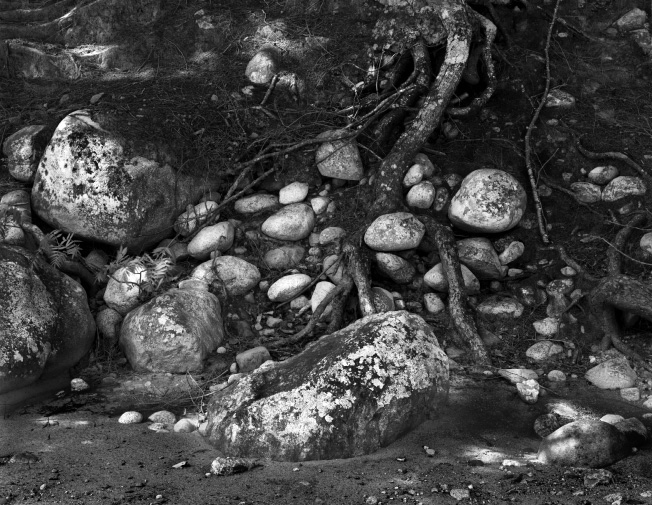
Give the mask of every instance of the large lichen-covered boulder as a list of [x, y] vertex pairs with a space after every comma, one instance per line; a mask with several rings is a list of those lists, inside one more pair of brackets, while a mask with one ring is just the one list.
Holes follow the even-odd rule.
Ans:
[[216, 296], [207, 291], [196, 289], [181, 289], [173, 288], [132, 311], [125, 317], [121, 329], [119, 343], [134, 370], [139, 371], [180, 373], [201, 371], [205, 360], [222, 342], [224, 334], [220, 303]]
[[0, 395], [29, 385], [41, 378], [52, 377], [72, 367], [88, 352], [95, 338], [95, 324], [88, 306], [86, 294], [81, 285], [24, 249], [0, 244]]
[[293, 461], [345, 458], [367, 454], [389, 444], [424, 421], [447, 397], [449, 382], [448, 359], [441, 349], [431, 327], [419, 316], [403, 311], [371, 315], [329, 336], [323, 337], [298, 355], [279, 363], [269, 362], [213, 397], [208, 409], [209, 422], [207, 432], [210, 442], [227, 456], [267, 457], [278, 460]]
[[168, 162], [171, 157], [164, 147], [140, 142], [136, 139], [125, 139], [118, 131], [119, 127], [107, 117], [92, 117], [88, 111], [80, 110], [66, 116], [56, 128], [37, 169], [32, 195], [33, 210], [50, 225], [85, 238], [115, 246], [124, 245], [134, 252], [157, 243], [170, 234], [176, 219], [190, 203], [199, 199], [204, 189], [197, 179], [176, 172]]

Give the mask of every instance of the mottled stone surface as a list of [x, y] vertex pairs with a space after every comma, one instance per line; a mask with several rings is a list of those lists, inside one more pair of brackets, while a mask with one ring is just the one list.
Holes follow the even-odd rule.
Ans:
[[277, 460], [294, 461], [345, 458], [368, 454], [388, 444], [418, 425], [437, 409], [448, 393], [448, 359], [440, 348], [432, 329], [418, 316], [402, 311], [373, 315], [358, 321], [344, 329], [321, 338], [300, 354], [270, 366], [264, 365], [229, 388], [214, 395], [208, 409], [209, 423], [207, 433], [210, 441], [226, 456], [268, 457]]

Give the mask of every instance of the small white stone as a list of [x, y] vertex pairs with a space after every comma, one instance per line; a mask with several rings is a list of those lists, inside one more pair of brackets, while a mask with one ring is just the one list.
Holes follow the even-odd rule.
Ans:
[[235, 236], [235, 228], [230, 222], [227, 221], [203, 228], [191, 241], [188, 245], [188, 252], [192, 257], [200, 260], [204, 260], [208, 259], [212, 251], [217, 251], [224, 252], [232, 247]]
[[198, 427], [196, 423], [192, 420], [187, 418], [183, 418], [178, 421], [173, 427], [173, 431], [179, 433], [190, 433], [196, 431]]
[[603, 185], [608, 183], [619, 175], [619, 171], [617, 167], [609, 165], [607, 166], [599, 166], [594, 168], [588, 173], [588, 177], [589, 181], [595, 184]]
[[642, 250], [647, 253], [651, 255], [652, 255], [652, 232], [648, 232], [643, 235], [640, 240], [639, 245]]
[[410, 188], [418, 184], [423, 180], [426, 169], [425, 165], [417, 164], [413, 164], [408, 170], [404, 177], [403, 184], [405, 188]]
[[280, 190], [279, 195], [279, 203], [284, 205], [301, 202], [305, 199], [308, 194], [309, 189], [309, 185], [304, 182], [293, 182]]
[[326, 245], [337, 242], [344, 238], [346, 236], [346, 232], [343, 228], [339, 227], [326, 227], [319, 235], [319, 245]]
[[295, 203], [286, 206], [271, 216], [262, 224], [261, 229], [264, 234], [272, 238], [280, 240], [296, 241], [301, 240], [309, 236], [314, 228], [315, 220], [315, 215], [311, 206], [301, 203]]
[[620, 393], [621, 397], [626, 401], [635, 402], [640, 400], [640, 392], [639, 388], [635, 387], [628, 388], [621, 388]]
[[529, 404], [533, 404], [537, 402], [539, 396], [540, 388], [539, 383], [535, 379], [530, 379], [516, 384], [518, 394], [520, 398], [524, 401]]
[[323, 214], [326, 210], [330, 201], [330, 199], [324, 196], [319, 196], [311, 199], [310, 202], [311, 206], [315, 214], [319, 215]]
[[[315, 311], [319, 305], [329, 293], [333, 291], [337, 287], [332, 283], [327, 281], [323, 281], [316, 284], [310, 301], [311, 307], [312, 312], [316, 312]], [[331, 306], [329, 304], [326, 308], [321, 317], [326, 317], [330, 314], [331, 310]]]
[[541, 335], [545, 337], [549, 337], [553, 336], [557, 334], [559, 330], [560, 321], [556, 318], [549, 317], [542, 320], [537, 321], [533, 322], [533, 326], [537, 334]]
[[412, 214], [403, 212], [389, 214], [383, 215], [377, 218], [367, 229], [364, 236], [364, 240], [367, 246], [376, 251], [389, 252], [406, 250], [416, 248], [421, 241], [425, 233], [425, 226], [417, 219]]
[[605, 202], [614, 202], [620, 199], [630, 196], [638, 196], [645, 195], [646, 191], [646, 186], [641, 178], [632, 176], [619, 176], [612, 180], [604, 189], [602, 195], [602, 200]]
[[514, 241], [509, 244], [502, 253], [498, 256], [499, 260], [502, 265], [507, 265], [512, 262], [519, 258], [525, 252], [525, 247], [523, 243], [519, 241]]
[[515, 384], [531, 379], [537, 379], [538, 375], [535, 370], [527, 369], [519, 369], [514, 368], [510, 369], [502, 369], [498, 370], [498, 374], [502, 377], [508, 380], [513, 384]]
[[155, 423], [161, 423], [167, 425], [173, 425], [176, 421], [176, 416], [172, 412], [165, 410], [161, 410], [163, 411], [158, 411], [152, 414], [148, 418], [148, 420]]
[[70, 383], [71, 391], [78, 392], [84, 391], [90, 389], [90, 387], [88, 383], [84, 380], [80, 378], [73, 378]]
[[526, 356], [530, 359], [536, 362], [544, 361], [562, 354], [564, 350], [562, 346], [553, 342], [545, 340], [536, 343], [529, 347], [526, 352]]
[[227, 353], [227, 349], [223, 346], [221, 346], [217, 348], [216, 353], [219, 354], [225, 354]]
[[306, 296], [302, 295], [290, 301], [290, 308], [295, 310], [299, 310], [307, 306], [310, 306], [310, 301]]
[[602, 188], [594, 183], [586, 182], [576, 182], [571, 184], [571, 189], [575, 195], [576, 199], [580, 202], [585, 203], [595, 203], [601, 201], [602, 197]]
[[438, 169], [435, 166], [430, 160], [427, 155], [422, 153], [418, 153], [413, 160], [414, 164], [418, 164], [424, 167], [424, 177], [428, 178], [433, 176]]
[[247, 196], [235, 202], [234, 210], [239, 213], [249, 215], [273, 209], [278, 207], [280, 202], [276, 195], [264, 194], [255, 194], [253, 195]]
[[269, 300], [275, 302], [283, 302], [291, 299], [299, 293], [310, 284], [311, 278], [305, 274], [292, 274], [281, 278], [271, 285], [267, 293]]
[[118, 420], [119, 424], [135, 424], [143, 422], [143, 416], [141, 413], [134, 411], [127, 411], [122, 414]]
[[422, 209], [427, 209], [431, 207], [434, 202], [436, 193], [436, 189], [430, 181], [423, 181], [410, 188], [410, 189], [406, 197], [407, 206]]
[[607, 414], [600, 418], [600, 421], [610, 424], [614, 425], [626, 419], [623, 416], [615, 414]]
[[563, 371], [559, 370], [553, 370], [548, 373], [547, 377], [550, 382], [561, 382], [566, 381], [566, 375]]
[[423, 298], [426, 311], [431, 314], [435, 315], [440, 313], [444, 311], [446, 307], [441, 299], [437, 294], [433, 293], [426, 293]]
[[[443, 265], [440, 263], [436, 265], [424, 275], [424, 283], [432, 289], [436, 291], [447, 292], [449, 286], [448, 281], [443, 271]], [[464, 265], [461, 265], [462, 277], [467, 294], [475, 294], [480, 292], [480, 283], [476, 276]]]

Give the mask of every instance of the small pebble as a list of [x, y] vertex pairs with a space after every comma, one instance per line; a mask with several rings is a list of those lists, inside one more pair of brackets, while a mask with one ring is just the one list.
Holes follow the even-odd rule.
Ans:
[[141, 413], [134, 411], [127, 411], [122, 414], [118, 420], [119, 424], [135, 424], [143, 422], [143, 416]]

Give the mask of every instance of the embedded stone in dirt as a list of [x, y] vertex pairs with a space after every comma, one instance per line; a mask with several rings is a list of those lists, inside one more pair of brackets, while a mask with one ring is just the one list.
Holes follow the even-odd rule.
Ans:
[[636, 372], [630, 366], [626, 358], [623, 357], [619, 358], [613, 358], [603, 362], [588, 370], [584, 376], [587, 380], [600, 389], [619, 389], [632, 387], [635, 383], [637, 376]]
[[378, 252], [375, 256], [379, 270], [397, 284], [407, 284], [412, 280], [416, 272], [415, 267], [409, 262], [399, 256], [389, 253]]
[[40, 378], [52, 377], [65, 371], [76, 364], [89, 350], [95, 338], [95, 324], [89, 308], [86, 293], [80, 285], [45, 262], [39, 257], [20, 248], [0, 244], [0, 334], [0, 393], [12, 391], [34, 383]]
[[376, 251], [387, 252], [401, 251], [416, 248], [421, 241], [425, 233], [425, 226], [417, 219], [412, 214], [403, 212], [382, 215], [374, 220], [367, 229], [364, 236], [364, 240], [367, 246]]
[[[424, 276], [424, 283], [429, 287], [437, 291], [443, 292], [447, 292], [449, 287], [448, 281], [443, 270], [443, 266], [440, 262], [427, 272]], [[477, 278], [465, 265], [461, 264], [461, 270], [464, 284], [467, 294], [475, 294], [480, 292], [480, 284]]]
[[222, 342], [224, 334], [220, 305], [217, 297], [208, 292], [197, 290], [184, 290], [173, 288], [129, 313], [125, 318], [121, 329], [120, 344], [133, 369], [139, 371], [183, 373], [202, 370], [204, 361]]
[[596, 184], [589, 182], [573, 182], [570, 186], [575, 196], [579, 202], [586, 203], [595, 203], [601, 201], [602, 197], [602, 188]]
[[526, 356], [531, 360], [537, 362], [543, 362], [557, 357], [563, 353], [564, 348], [560, 345], [550, 341], [546, 340], [535, 343], [526, 350]]
[[240, 258], [234, 256], [224, 255], [205, 262], [197, 266], [191, 273], [191, 277], [202, 280], [210, 285], [217, 279], [221, 280], [224, 284], [227, 293], [231, 296], [240, 296], [245, 294], [255, 287], [260, 282], [261, 276], [260, 272], [256, 266]]
[[340, 258], [336, 255], [330, 255], [325, 257], [322, 264], [322, 269], [326, 274], [329, 279], [335, 284], [339, 284], [341, 281], [344, 274], [344, 267], [343, 263]]
[[275, 460], [292, 461], [345, 458], [368, 454], [387, 445], [419, 424], [446, 399], [448, 388], [448, 360], [440, 347], [431, 327], [418, 316], [401, 311], [368, 316], [344, 329], [321, 338], [301, 353], [273, 366], [263, 367], [240, 379], [237, 384], [215, 394], [208, 408], [209, 423], [207, 431], [210, 442], [227, 456], [268, 457]]
[[278, 197], [275, 195], [261, 193], [244, 197], [236, 201], [234, 205], [234, 210], [239, 213], [250, 215], [265, 211], [275, 209], [280, 205]]
[[271, 285], [267, 293], [269, 300], [275, 302], [284, 302], [293, 298], [297, 295], [310, 284], [311, 280], [310, 276], [302, 273], [287, 275], [279, 279]]
[[220, 205], [214, 201], [203, 201], [180, 215], [176, 220], [174, 226], [175, 231], [184, 237], [189, 235], [199, 226], [206, 222], [209, 217], [213, 217], [215, 221], [219, 218], [219, 214], [212, 216], [213, 212]]
[[109, 279], [103, 298], [106, 304], [120, 314], [124, 316], [140, 304], [139, 297], [141, 293], [141, 286], [148, 281], [149, 276], [145, 267], [138, 263], [134, 263], [118, 269], [114, 273]]
[[643, 180], [639, 177], [627, 176], [619, 176], [612, 180], [604, 189], [602, 195], [602, 200], [605, 202], [613, 202], [629, 196], [638, 196], [645, 195], [646, 191], [646, 186]]
[[504, 276], [504, 272], [498, 256], [490, 240], [483, 237], [474, 237], [460, 240], [456, 243], [460, 262], [467, 266], [476, 276], [479, 280], [495, 279], [499, 279]]
[[50, 138], [46, 125], [31, 125], [23, 128], [14, 133], [6, 139], [3, 145], [3, 151], [7, 159], [7, 166], [9, 173], [14, 179], [24, 182], [31, 182], [34, 178], [38, 165], [40, 159]]
[[496, 233], [506, 231], [516, 226], [524, 215], [527, 199], [525, 191], [519, 182], [511, 175], [501, 170], [495, 169], [480, 169], [472, 172], [463, 180], [461, 186], [451, 201], [448, 213], [449, 218], [454, 225], [466, 231]]
[[513, 384], [517, 384], [526, 380], [534, 379], [534, 380], [538, 379], [538, 375], [535, 370], [527, 369], [519, 369], [513, 368], [511, 369], [502, 369], [498, 370], [498, 374], [508, 380]]
[[271, 48], [264, 48], [254, 55], [247, 65], [245, 72], [246, 77], [254, 84], [265, 84], [271, 81], [275, 74], [279, 73], [278, 59], [279, 57], [278, 52]]
[[566, 424], [549, 435], [541, 442], [538, 454], [538, 460], [546, 464], [569, 466], [584, 466], [592, 468], [600, 468], [616, 462], [630, 454], [631, 447], [625, 435], [612, 425], [597, 420], [583, 419]]
[[243, 373], [251, 372], [267, 361], [272, 359], [270, 354], [266, 347], [262, 346], [258, 346], [237, 354], [235, 359], [238, 367], [238, 372]]
[[477, 312], [488, 319], [503, 319], [508, 318], [517, 319], [523, 314], [524, 306], [514, 299], [498, 295], [488, 297], [476, 307]]
[[282, 188], [279, 193], [279, 202], [283, 205], [302, 202], [306, 197], [308, 195], [309, 187], [308, 183], [302, 182], [294, 182]]
[[224, 252], [232, 247], [235, 235], [235, 228], [230, 222], [227, 221], [208, 226], [200, 230], [198, 234], [192, 239], [188, 245], [188, 253], [195, 259], [203, 260], [208, 259], [212, 251]]
[[406, 196], [406, 202], [408, 206], [421, 209], [427, 209], [431, 207], [435, 200], [436, 190], [433, 184], [429, 181], [422, 181], [411, 188]]
[[[312, 312], [316, 310], [320, 304], [328, 294], [337, 287], [332, 283], [327, 281], [321, 281], [316, 284], [311, 298], [310, 300]], [[331, 311], [331, 303], [326, 308], [322, 314], [322, 318], [327, 318]]]
[[32, 206], [37, 215], [52, 226], [88, 239], [116, 246], [126, 245], [133, 252], [157, 243], [168, 235], [177, 217], [184, 211], [186, 206], [200, 197], [206, 188], [201, 180], [177, 172], [169, 165], [155, 160], [169, 157], [166, 145], [154, 146], [132, 142], [128, 145], [119, 132], [112, 132], [107, 118], [84, 110], [71, 113], [59, 123], [41, 159], [32, 191]]
[[619, 171], [617, 167], [610, 165], [605, 166], [599, 166], [594, 168], [589, 172], [587, 176], [590, 181], [595, 184], [603, 185], [608, 183], [619, 175]]
[[119, 424], [137, 424], [143, 422], [143, 415], [136, 411], [127, 411], [122, 414], [118, 420]]
[[315, 224], [315, 215], [312, 209], [308, 204], [301, 203], [287, 205], [271, 216], [262, 224], [261, 229], [264, 234], [272, 238], [279, 240], [297, 241], [305, 238], [309, 236], [313, 229]]
[[507, 265], [522, 256], [525, 250], [525, 247], [523, 243], [519, 241], [514, 241], [509, 244], [502, 253], [498, 256], [499, 260], [502, 265]]
[[284, 270], [296, 266], [302, 260], [305, 255], [305, 250], [302, 246], [296, 245], [292, 245], [288, 246], [284, 246], [270, 250], [265, 255], [263, 260], [269, 269]]
[[316, 152], [315, 159], [318, 169], [322, 176], [346, 180], [353, 180], [358, 181], [362, 179], [364, 175], [364, 169], [356, 141], [354, 140], [339, 140], [327, 141], [332, 139], [347, 133], [342, 130], [324, 132], [317, 137], [326, 141], [320, 145]]

